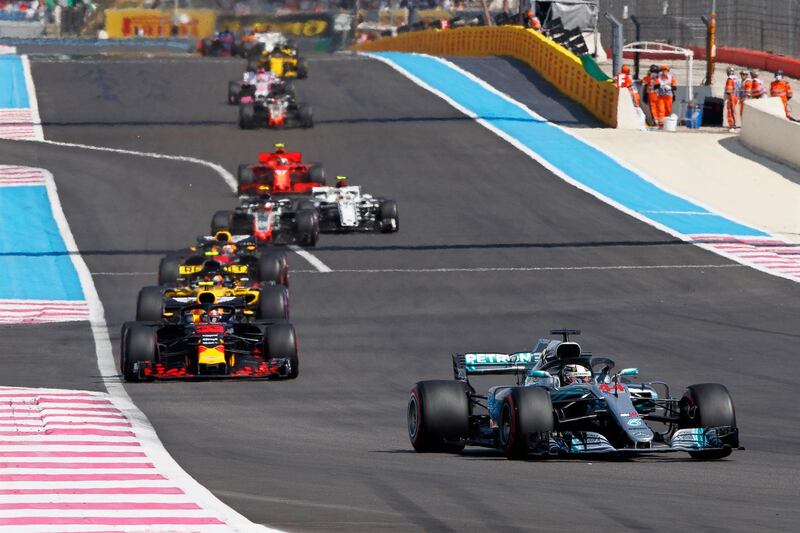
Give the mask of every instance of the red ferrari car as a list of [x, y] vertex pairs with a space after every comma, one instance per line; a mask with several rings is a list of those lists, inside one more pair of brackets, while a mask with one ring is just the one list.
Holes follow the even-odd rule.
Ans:
[[309, 194], [313, 187], [325, 186], [325, 173], [323, 167], [316, 163], [302, 163], [302, 152], [287, 152], [282, 144], [275, 144], [276, 151], [271, 153], [265, 152], [259, 154], [259, 164], [241, 164], [238, 169], [238, 192], [240, 196], [259, 196], [265, 194], [273, 196], [284, 194]]

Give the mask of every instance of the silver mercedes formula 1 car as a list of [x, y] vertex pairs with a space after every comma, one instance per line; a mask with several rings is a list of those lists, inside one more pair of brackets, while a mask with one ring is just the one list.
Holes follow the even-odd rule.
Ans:
[[[461, 353], [453, 356], [455, 380], [420, 381], [411, 391], [407, 411], [409, 437], [416, 451], [460, 453], [467, 445], [500, 449], [508, 458], [523, 458], [529, 455], [548, 456], [598, 456], [624, 457], [671, 452], [687, 452], [695, 459], [719, 459], [728, 456], [739, 444], [734, 405], [724, 385], [709, 383], [688, 386], [680, 398], [671, 397], [668, 384], [658, 381], [635, 383], [629, 379], [638, 374], [638, 369], [629, 367], [615, 372], [612, 359], [583, 352], [579, 344], [568, 339], [580, 331], [563, 329], [550, 332], [563, 336], [561, 340], [540, 339], [533, 350], [514, 353]], [[491, 386], [485, 394], [479, 394], [470, 383], [470, 375], [505, 375], [516, 380], [516, 385]]]

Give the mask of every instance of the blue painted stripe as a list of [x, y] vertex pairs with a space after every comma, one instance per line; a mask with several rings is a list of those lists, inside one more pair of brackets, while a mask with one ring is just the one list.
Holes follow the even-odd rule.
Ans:
[[725, 234], [747, 236], [768, 236], [763, 231], [743, 225], [713, 213], [685, 199], [665, 191], [620, 164], [603, 152], [570, 135], [549, 122], [535, 119], [522, 109], [456, 70], [429, 56], [392, 52], [383, 52], [374, 54], [386, 58], [465, 108], [536, 153], [576, 181], [631, 210], [682, 234]]
[[0, 299], [63, 300], [85, 300], [79, 279], [53, 216], [46, 186], [20, 186], [16, 187], [0, 187], [0, 274]]
[[29, 101], [25, 81], [23, 65], [20, 57], [15, 55], [0, 55], [0, 109], [7, 108], [25, 108], [29, 107]]

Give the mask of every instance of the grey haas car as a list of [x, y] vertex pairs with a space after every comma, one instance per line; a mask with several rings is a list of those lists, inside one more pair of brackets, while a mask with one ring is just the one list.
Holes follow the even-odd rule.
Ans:
[[[714, 383], [690, 385], [678, 399], [671, 396], [668, 384], [658, 381], [635, 383], [630, 380], [639, 373], [637, 368], [614, 369], [615, 363], [610, 358], [583, 352], [579, 344], [569, 339], [581, 331], [563, 329], [550, 331], [561, 340], [540, 339], [532, 350], [515, 353], [460, 353], [453, 356], [455, 380], [419, 381], [411, 391], [407, 407], [408, 432], [413, 448], [419, 452], [460, 453], [467, 445], [498, 449], [511, 459], [533, 456], [585, 457], [592, 456], [626, 457], [674, 452], [687, 452], [695, 459], [721, 459], [740, 447], [733, 402], [725, 386]], [[484, 394], [479, 394], [470, 382], [470, 376], [503, 376], [517, 384], [493, 386]]]

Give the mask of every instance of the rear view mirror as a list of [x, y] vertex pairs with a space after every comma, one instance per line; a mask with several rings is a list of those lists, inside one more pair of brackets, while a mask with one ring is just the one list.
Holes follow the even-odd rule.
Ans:
[[532, 377], [542, 378], [546, 378], [550, 377], [550, 375], [547, 371], [539, 370], [532, 370], [529, 372], [529, 376]]
[[622, 369], [619, 373], [620, 376], [634, 376], [638, 375], [639, 371], [638, 368], [624, 368], [626, 369]]

